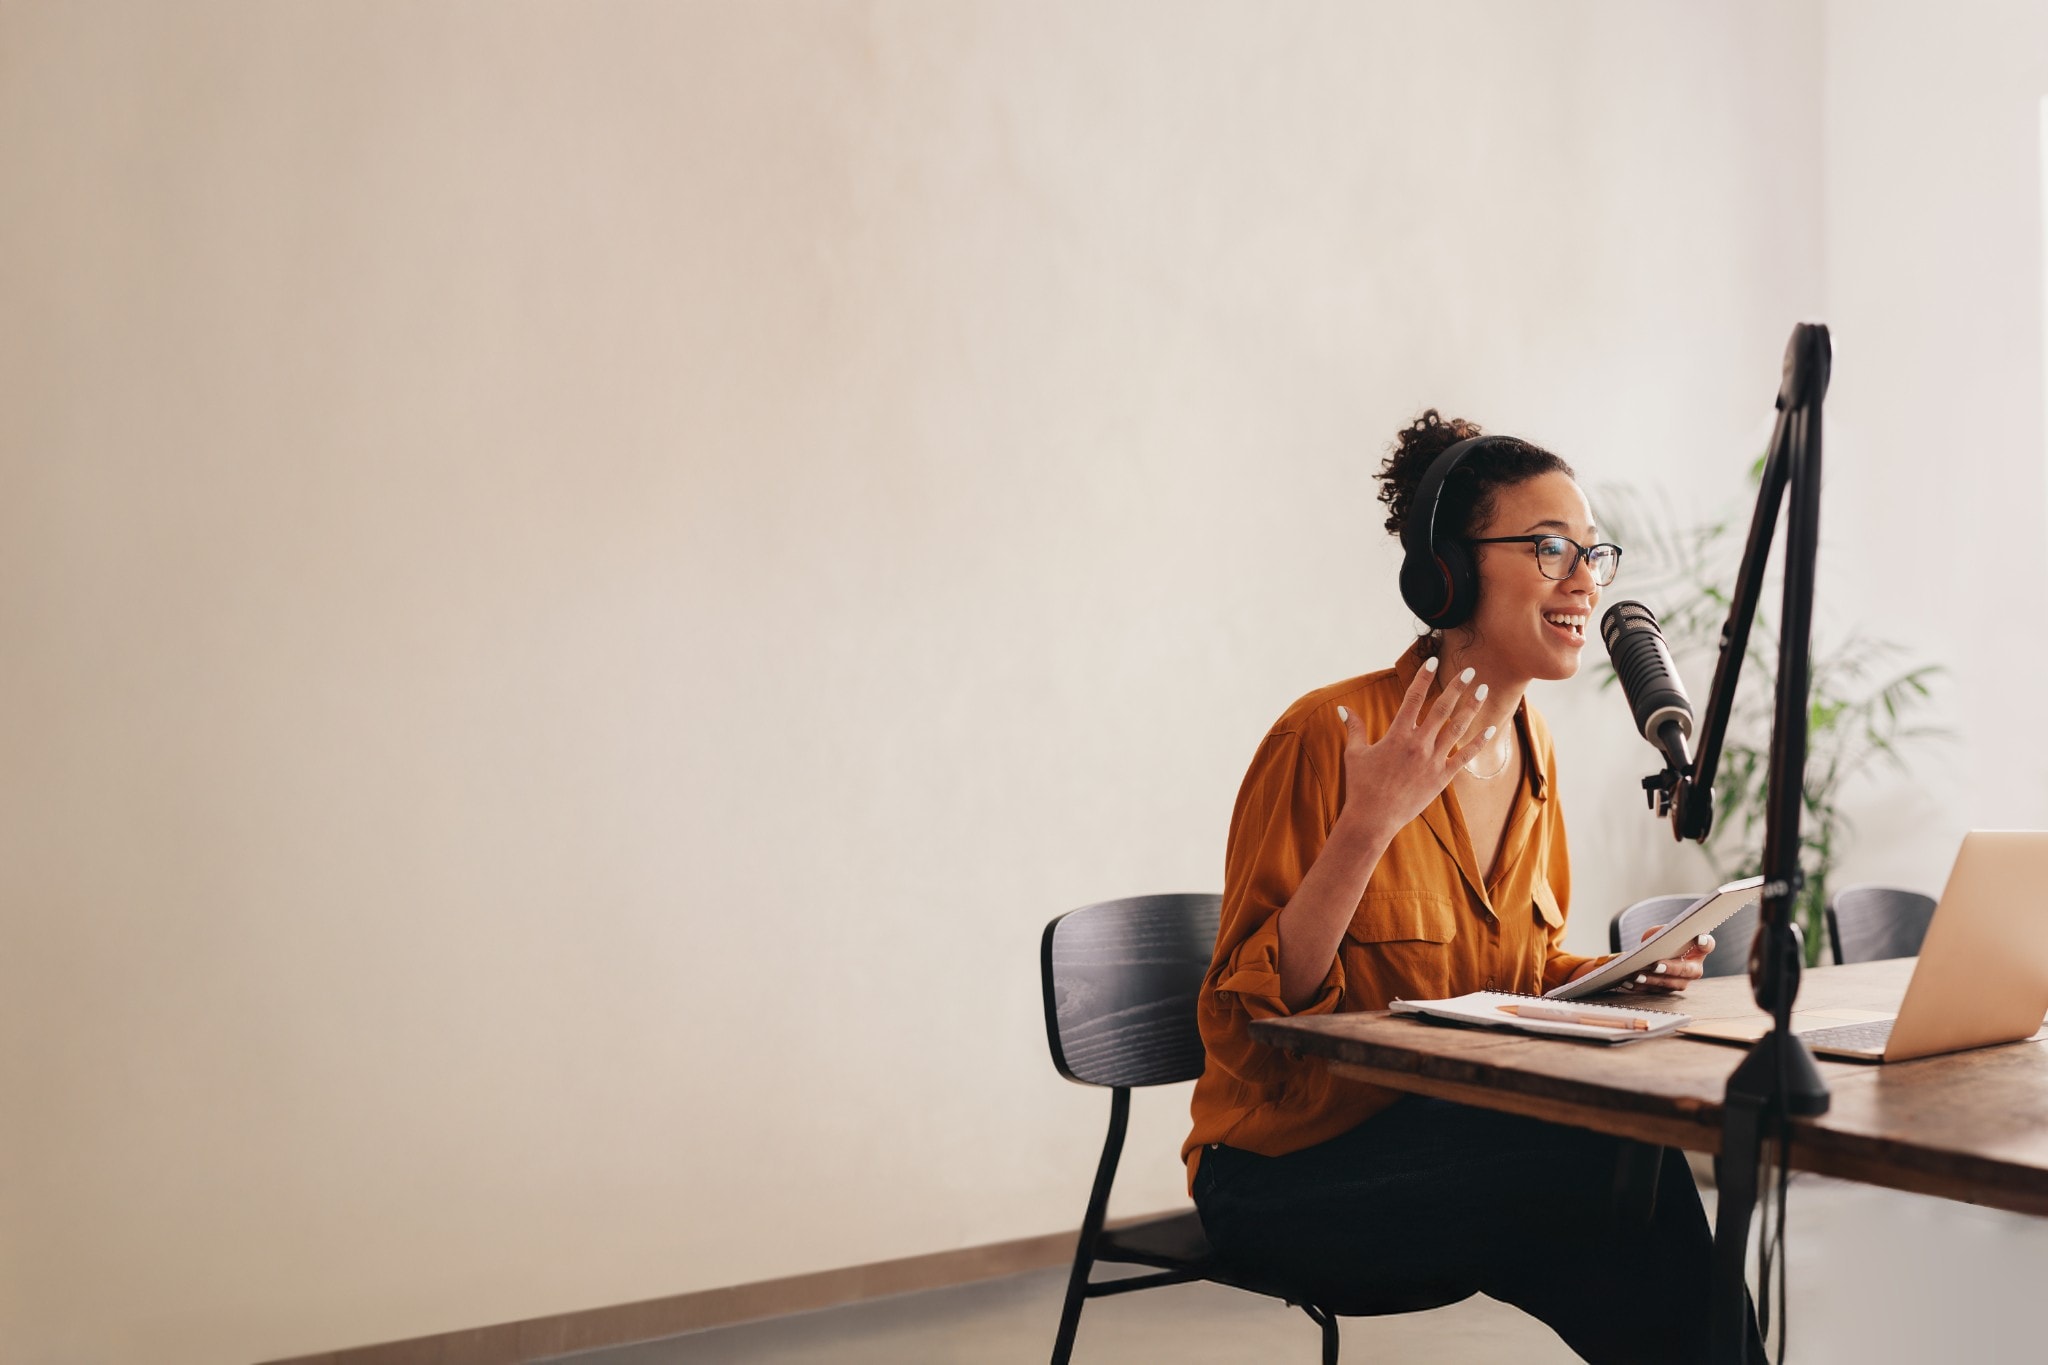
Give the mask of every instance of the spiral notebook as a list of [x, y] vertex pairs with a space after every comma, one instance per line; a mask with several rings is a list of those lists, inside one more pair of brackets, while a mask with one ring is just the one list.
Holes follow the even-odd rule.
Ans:
[[[1693, 1022], [1690, 1015], [1669, 1011], [1638, 1009], [1498, 991], [1480, 991], [1442, 1000], [1396, 1000], [1390, 1003], [1391, 1012], [1422, 1015], [1436, 1019], [1614, 1045], [1669, 1035]], [[1588, 1024], [1549, 1018], [1534, 1018], [1508, 1012], [1503, 1006], [1527, 1006], [1551, 1013], [1612, 1020], [1615, 1025], [1625, 1020], [1642, 1020], [1646, 1028], [1618, 1027], [1608, 1023]]]

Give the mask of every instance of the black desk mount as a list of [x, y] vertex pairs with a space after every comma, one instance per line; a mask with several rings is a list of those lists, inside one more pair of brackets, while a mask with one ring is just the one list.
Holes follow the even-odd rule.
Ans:
[[1745, 1365], [1748, 1346], [1746, 1255], [1749, 1228], [1758, 1196], [1759, 1163], [1765, 1141], [1784, 1137], [1790, 1118], [1826, 1113], [1831, 1098], [1808, 1049], [1789, 1029], [1803, 963], [1803, 941], [1794, 913], [1803, 878], [1799, 861], [1810, 673], [1809, 657], [1821, 484], [1822, 407], [1830, 375], [1832, 345], [1825, 325], [1796, 324], [1785, 353], [1775, 424], [1695, 756], [1686, 763], [1681, 743], [1663, 772], [1644, 781], [1656, 813], [1670, 817], [1675, 839], [1704, 841], [1713, 826], [1712, 786], [1782, 501], [1789, 506], [1774, 717], [1769, 755], [1762, 898], [1748, 969], [1755, 999], [1774, 1022], [1730, 1077], [1725, 1093], [1722, 1149], [1717, 1165], [1718, 1202], [1714, 1249], [1715, 1287], [1709, 1322], [1714, 1361]]

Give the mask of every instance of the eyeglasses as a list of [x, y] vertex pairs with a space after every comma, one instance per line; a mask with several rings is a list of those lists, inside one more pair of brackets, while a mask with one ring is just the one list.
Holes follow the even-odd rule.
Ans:
[[1532, 546], [1540, 571], [1547, 578], [1564, 582], [1573, 576], [1582, 560], [1586, 563], [1596, 585], [1603, 587], [1613, 583], [1623, 550], [1618, 545], [1603, 543], [1589, 547], [1581, 545], [1567, 537], [1553, 534], [1516, 536], [1474, 539], [1468, 542], [1472, 545], [1526, 543]]

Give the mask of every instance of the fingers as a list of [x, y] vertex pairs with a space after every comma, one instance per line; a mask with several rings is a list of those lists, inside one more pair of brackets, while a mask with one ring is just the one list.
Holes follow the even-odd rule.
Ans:
[[1362, 719], [1347, 707], [1339, 704], [1337, 712], [1346, 732], [1347, 746], [1351, 743], [1370, 743]]
[[1636, 989], [1645, 993], [1673, 994], [1683, 992], [1692, 981], [1699, 979], [1698, 975], [1684, 976], [1645, 974], [1641, 979]]
[[[1703, 934], [1696, 937], [1679, 955], [1681, 959], [1700, 960], [1711, 954], [1716, 948], [1716, 941], [1711, 934]], [[1638, 943], [1646, 943], [1665, 929], [1666, 925], [1657, 925], [1644, 930]]]
[[[1624, 984], [1624, 988], [1643, 992], [1672, 993], [1683, 991], [1690, 982], [1701, 979], [1704, 975], [1703, 962], [1717, 946], [1711, 934], [1697, 936], [1677, 957], [1652, 964], [1644, 973]], [[1646, 942], [1667, 926], [1659, 925], [1644, 931], [1641, 941]]]
[[1463, 742], [1479, 714], [1488, 693], [1488, 684], [1481, 683], [1457, 706], [1443, 726], [1437, 738], [1438, 750], [1446, 752]]
[[1693, 949], [1689, 948], [1686, 954], [1678, 958], [1655, 963], [1638, 978], [1641, 989], [1647, 992], [1675, 993], [1684, 990], [1690, 982], [1703, 978], [1703, 954], [1698, 957], [1692, 956]]
[[1488, 726], [1482, 733], [1452, 751], [1445, 759], [1447, 770], [1453, 773], [1477, 755], [1486, 742], [1492, 738], [1497, 731], [1497, 726]]
[[1404, 720], [1412, 725], [1418, 721], [1431, 684], [1435, 677], [1440, 662], [1432, 656], [1419, 668], [1410, 683], [1394, 720], [1395, 726]]
[[1446, 681], [1442, 692], [1421, 723], [1433, 730], [1441, 727], [1464, 696], [1474, 676], [1474, 670], [1468, 667], [1453, 679]]

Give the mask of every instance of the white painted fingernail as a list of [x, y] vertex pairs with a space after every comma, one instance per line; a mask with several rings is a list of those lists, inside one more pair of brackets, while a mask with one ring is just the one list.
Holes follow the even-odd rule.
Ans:
[[1482, 740], [1488, 740], [1492, 738], [1496, 732], [1497, 727], [1493, 726], [1488, 726], [1482, 735]]
[[1459, 682], [1462, 684], [1469, 684], [1475, 675], [1475, 669], [1472, 667], [1468, 667], [1459, 675]]
[[1634, 979], [1634, 984], [1642, 985], [1647, 983], [1647, 976], [1638, 974]]
[[1488, 693], [1488, 684], [1480, 684], [1475, 691], [1474, 696], [1475, 701], [1483, 701]]
[[1431, 657], [1425, 662], [1424, 667], [1425, 671], [1432, 673], [1436, 672], [1440, 661], [1435, 657]]
[[1668, 974], [1668, 964], [1659, 961], [1651, 970], [1651, 974], [1658, 975], [1664, 975]]
[[1348, 709], [1342, 705], [1338, 705], [1337, 710], [1340, 720], [1348, 723], [1349, 717]]

